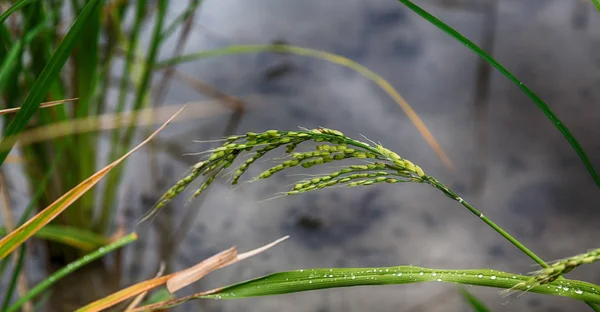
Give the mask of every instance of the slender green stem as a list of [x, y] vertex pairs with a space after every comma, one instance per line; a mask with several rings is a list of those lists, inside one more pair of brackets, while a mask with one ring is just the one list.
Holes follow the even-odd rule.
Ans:
[[[538, 256], [515, 238], [503, 229], [488, 218], [482, 213], [459, 196], [444, 185], [432, 177], [426, 177], [425, 180], [431, 185], [444, 193], [448, 197], [457, 201], [478, 217], [485, 223], [510, 242], [541, 266], [544, 268], [549, 268], [550, 266]], [[596, 312], [600, 312], [600, 306], [594, 303], [586, 302], [586, 304]], [[558, 279], [565, 279], [562, 276]]]
[[442, 192], [447, 196], [452, 199], [458, 202], [479, 218], [485, 223], [510, 242], [541, 266], [545, 268], [550, 266], [529, 249], [502, 228], [492, 221], [481, 212], [477, 209], [471, 205], [458, 195], [434, 178], [430, 176], [423, 178], [426, 182]]
[[7, 309], [3, 309], [3, 311], [12, 312], [17, 311], [26, 302], [31, 300], [48, 289], [48, 288], [59, 280], [70, 274], [85, 265], [119, 248], [136, 240], [138, 235], [135, 233], [131, 233], [110, 244], [100, 248], [69, 264], [56, 272], [33, 288], [21, 298]]
[[[135, 57], [139, 39], [141, 33], [146, 7], [146, 1], [141, 0], [136, 2], [136, 12], [133, 29], [129, 38], [126, 58], [120, 81], [117, 107], [115, 113], [119, 116], [125, 109], [127, 97], [129, 91], [128, 87], [132, 77], [131, 73], [135, 62]], [[113, 207], [119, 181], [119, 175], [115, 172], [110, 172], [107, 178], [106, 187], [103, 196], [101, 206], [101, 217], [95, 227], [98, 232], [102, 232], [106, 230], [108, 221]], [[121, 143], [121, 129], [115, 129], [112, 134], [109, 155], [109, 162], [117, 158], [121, 149], [119, 147]], [[121, 122], [120, 117], [117, 117], [115, 122], [118, 126]], [[109, 76], [110, 71], [106, 72]]]
[[8, 291], [6, 292], [4, 300], [1, 311], [6, 311], [12, 297], [15, 289], [16, 289], [19, 276], [22, 270], [23, 265], [24, 261], [24, 257], [26, 250], [26, 245], [24, 244], [20, 246], [18, 257], [8, 289]]
[[[140, 84], [137, 88], [132, 110], [135, 112], [138, 111], [148, 103], [148, 91], [151, 84], [151, 80], [154, 72], [153, 68], [161, 46], [161, 33], [164, 23], [169, 2], [166, 0], [159, 0], [157, 4], [157, 16], [150, 43], [149, 52], [144, 65]], [[105, 193], [104, 206], [101, 212], [100, 219], [98, 226], [100, 229], [105, 231], [109, 224], [110, 218], [114, 211], [114, 194], [120, 178], [123, 167], [121, 166], [110, 172], [107, 185], [113, 188]], [[124, 149], [128, 149], [133, 138], [135, 127], [129, 126], [124, 129], [123, 142], [119, 142], [113, 147], [122, 147], [117, 149], [120, 152], [117, 154], [122, 154]]]

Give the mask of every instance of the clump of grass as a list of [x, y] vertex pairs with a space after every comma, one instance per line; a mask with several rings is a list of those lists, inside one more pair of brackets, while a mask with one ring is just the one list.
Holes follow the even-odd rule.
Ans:
[[[244, 135], [226, 137], [222, 146], [209, 150], [205, 158], [193, 166], [190, 173], [179, 181], [162, 196], [144, 220], [156, 213], [200, 176], [209, 176], [191, 196], [196, 198], [208, 187], [223, 170], [230, 167], [237, 158], [243, 157], [244, 152], [254, 152], [240, 165], [233, 174], [232, 184], [236, 184], [251, 165], [271, 151], [283, 146], [288, 157], [280, 158], [280, 163], [259, 174], [255, 179], [265, 179], [289, 168], [300, 167], [307, 168], [348, 159], [360, 160], [360, 164], [347, 165], [336, 171], [296, 182], [292, 188], [280, 195], [292, 195], [335, 186], [346, 186], [350, 187], [365, 186], [380, 183], [390, 183], [413, 182], [417, 183], [432, 182], [420, 167], [379, 144], [372, 145], [348, 137], [336, 130], [320, 128], [317, 129], [296, 131], [285, 131], [271, 130], [261, 133], [248, 132]], [[296, 149], [301, 143], [313, 142], [318, 144], [314, 150], [305, 152], [296, 152]]]

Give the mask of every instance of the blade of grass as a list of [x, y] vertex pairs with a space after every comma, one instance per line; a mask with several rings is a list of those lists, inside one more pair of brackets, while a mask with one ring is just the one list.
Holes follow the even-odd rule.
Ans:
[[27, 44], [43, 31], [46, 26], [44, 21], [37, 26], [31, 30], [29, 30], [24, 38], [13, 43], [11, 48], [7, 55], [2, 59], [2, 63], [0, 69], [0, 91], [4, 91], [9, 80], [14, 79], [16, 75], [15, 70], [17, 67], [17, 65], [21, 63], [24, 47]]
[[[267, 296], [323, 289], [343, 287], [401, 284], [409, 284], [423, 282], [442, 282], [510, 289], [515, 287], [518, 283], [529, 280], [529, 276], [520, 275], [488, 269], [454, 270], [425, 268], [413, 266], [397, 266], [395, 267], [367, 268], [319, 268], [275, 273], [259, 278], [220, 288], [186, 297], [138, 308], [133, 311], [144, 311], [172, 307], [187, 301], [202, 298], [225, 299], [237, 299], [260, 296]], [[578, 300], [600, 303], [600, 286], [580, 281], [570, 280], [555, 281], [545, 285], [518, 290], [536, 293], [567, 297]], [[563, 286], [569, 285], [566, 291]]]
[[185, 105], [165, 123], [150, 136], [121, 157], [108, 165], [66, 193], [49, 206], [43, 210], [24, 224], [14, 231], [0, 240], [0, 259], [4, 258], [13, 250], [20, 245], [65, 210], [76, 200], [88, 191], [113, 169], [129, 156], [140, 148], [153, 138], [169, 124], [185, 107]]
[[[24, 129], [30, 119], [37, 110], [70, 54], [73, 48], [79, 39], [86, 21], [94, 11], [96, 7], [100, 4], [100, 0], [89, 0], [74, 22], [44, 69], [31, 88], [31, 90], [21, 106], [21, 110], [16, 115], [12, 122], [6, 128], [2, 141], [0, 141], [0, 146], [4, 147], [5, 143], [5, 138], [16, 135]], [[14, 144], [9, 144], [8, 148], [3, 148], [0, 152], [0, 165], [4, 162]]]
[[[600, 177], [595, 170], [587, 155], [584, 151], [580, 144], [570, 131], [554, 113], [544, 101], [491, 56], [474, 43], [454, 29], [415, 4], [409, 0], [397, 0], [419, 15], [473, 51], [494, 67], [522, 90], [537, 106], [561, 133], [567, 140], [578, 155], [598, 187], [600, 187]], [[600, 0], [592, 0], [595, 2], [600, 2]]]
[[[154, 64], [158, 55], [161, 44], [161, 33], [168, 7], [169, 1], [165, 0], [158, 0], [157, 5], [157, 13], [152, 35], [150, 40], [149, 51], [144, 64], [140, 83], [137, 87], [132, 110], [137, 111], [147, 106], [149, 89], [152, 77]], [[104, 192], [103, 205], [100, 213], [100, 217], [96, 227], [101, 231], [106, 231], [111, 217], [114, 213], [115, 208], [114, 201], [116, 192], [112, 191]], [[116, 150], [121, 154], [121, 150], [129, 148], [135, 132], [135, 127], [130, 126], [123, 129], [123, 144], [118, 144], [113, 147], [123, 147]], [[119, 168], [110, 174], [106, 185], [108, 190], [116, 190], [119, 184], [122, 170]]]
[[1, 14], [0, 15], [0, 24], [4, 22], [11, 14], [19, 9], [33, 1], [35, 0], [20, 0], [16, 2], [7, 10], [7, 11]]
[[25, 295], [7, 309], [3, 309], [3, 311], [11, 312], [18, 311], [19, 309], [24, 303], [33, 299], [37, 296], [46, 292], [48, 288], [61, 279], [89, 263], [109, 253], [134, 241], [138, 238], [136, 233], [134, 232], [123, 237], [112, 243], [98, 249], [71, 263], [59, 270], [43, 281], [34, 287]]
[[[90, 115], [90, 113], [93, 109], [93, 98], [96, 92], [98, 77], [100, 26], [101, 6], [97, 6], [88, 19], [81, 36], [86, 39], [80, 41], [74, 50], [73, 57], [73, 64], [75, 68], [74, 87], [77, 91], [77, 95], [80, 99], [75, 110], [75, 118], [79, 118]], [[78, 157], [86, 160], [78, 162], [78, 166], [76, 166], [77, 180], [80, 181], [93, 174], [96, 162], [96, 142], [94, 133], [85, 133], [74, 136], [77, 148]], [[94, 192], [89, 192], [81, 197], [78, 209], [66, 212], [74, 216], [70, 219], [78, 220], [77, 224], [81, 226], [92, 223], [93, 219]]]
[[9, 285], [7, 292], [5, 293], [5, 297], [2, 306], [1, 311], [6, 311], [8, 306], [9, 305], [17, 285], [17, 282], [23, 266], [26, 249], [26, 245], [20, 245], [19, 252], [14, 270]]
[[[164, 40], [171, 36], [185, 21], [186, 25], [193, 17], [195, 13], [197, 8], [200, 4], [202, 0], [190, 0], [190, 3], [186, 9], [169, 24], [161, 34], [161, 39]], [[185, 29], [181, 32], [185, 34]], [[188, 26], [183, 26], [186, 27]]]
[[472, 308], [474, 312], [491, 312], [483, 302], [476, 297], [471, 294], [466, 290], [462, 287], [461, 288], [460, 286], [459, 291], [465, 300], [469, 303]]
[[[128, 125], [151, 125], [165, 120], [183, 106], [174, 105], [157, 109], [149, 108], [137, 111], [118, 114], [106, 114], [102, 116], [93, 116], [42, 126], [21, 132], [18, 137], [11, 138], [12, 140], [19, 141], [19, 146], [26, 146], [36, 142], [49, 141], [64, 136], [72, 135], [73, 133], [77, 133], [97, 131], [114, 129]], [[228, 112], [229, 111], [214, 104], [214, 101], [205, 101], [196, 103], [187, 110], [186, 114], [179, 117], [177, 121], [187, 120], [201, 117], [212, 116]]]
[[[136, 61], [136, 52], [140, 34], [142, 29], [142, 23], [144, 19], [145, 11], [147, 4], [145, 0], [138, 0], [136, 4], [134, 23], [132, 31], [127, 43], [127, 49], [125, 63], [123, 67], [123, 71], [119, 85], [119, 92], [117, 105], [115, 113], [119, 114], [124, 112], [130, 83], [132, 79], [132, 70]], [[99, 231], [104, 231], [106, 227], [104, 224], [113, 211], [115, 192], [110, 190], [116, 190], [119, 179], [119, 174], [113, 173], [109, 175], [106, 184], [106, 190], [102, 199], [101, 206], [101, 218], [94, 227]], [[118, 131], [114, 131], [111, 137], [111, 141], [109, 151], [109, 160], [116, 158], [119, 154], [123, 130]], [[116, 120], [118, 125], [121, 120]]]
[[434, 150], [445, 166], [451, 170], [455, 170], [453, 163], [444, 151], [421, 119], [407, 102], [395, 89], [389, 82], [379, 75], [364, 66], [345, 57], [328, 52], [289, 45], [279, 44], [271, 45], [237, 45], [185, 55], [165, 60], [156, 64], [156, 68], [163, 68], [201, 59], [220, 56], [266, 52], [281, 53], [285, 53], [315, 58], [323, 60], [349, 68], [355, 71], [376, 84], [382, 89], [398, 104], [418, 130], [429, 145]]
[[600, 0], [591, 0], [594, 5], [598, 11], [599, 13], [600, 11]]
[[[49, 224], [37, 231], [34, 237], [49, 240], [71, 246], [85, 251], [89, 251], [100, 247], [108, 243], [108, 238], [85, 229], [80, 229], [75, 227], [62, 225]], [[0, 237], [8, 234], [5, 228], [0, 228]]]
[[[63, 154], [63, 149], [59, 148], [50, 166], [46, 171], [38, 186], [36, 191], [30, 202], [26, 208], [24, 212], [19, 219], [18, 224], [20, 227], [27, 220], [37, 205], [38, 201], [46, 190], [46, 186], [48, 181], [54, 172]], [[0, 263], [0, 280], [2, 279], [5, 269], [10, 259], [9, 257], [3, 259]]]

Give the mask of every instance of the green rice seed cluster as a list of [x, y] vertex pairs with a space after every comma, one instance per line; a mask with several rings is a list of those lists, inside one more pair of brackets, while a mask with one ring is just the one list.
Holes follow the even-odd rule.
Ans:
[[536, 283], [543, 284], [551, 282], [555, 280], [560, 276], [569, 272], [578, 267], [582, 265], [589, 264], [600, 261], [600, 249], [596, 249], [586, 253], [582, 254], [554, 263], [550, 267], [542, 269], [536, 272], [535, 277]]
[[[405, 159], [379, 144], [372, 146], [367, 143], [349, 138], [339, 131], [325, 128], [320, 128], [311, 130], [293, 131], [270, 130], [260, 133], [248, 132], [244, 135], [236, 135], [225, 138], [222, 146], [209, 150], [210, 154], [192, 168], [191, 173], [179, 181], [162, 196], [151, 212], [152, 215], [201, 176], [208, 177], [193, 194], [192, 198], [196, 197], [206, 190], [225, 169], [231, 167], [236, 159], [242, 156], [244, 152], [254, 152], [238, 166], [233, 174], [232, 184], [237, 184], [242, 176], [251, 165], [271, 151], [280, 147], [285, 147], [285, 153], [290, 156], [278, 164], [261, 173], [257, 178], [264, 179], [289, 168], [298, 167], [309, 168], [320, 165], [348, 159], [356, 159], [365, 163], [346, 166], [338, 171], [296, 183], [292, 189], [285, 194], [291, 195], [338, 185], [353, 187], [358, 186], [366, 186], [378, 183], [423, 182], [428, 178], [420, 167]], [[316, 150], [304, 152], [295, 151], [299, 145], [307, 141], [317, 142]]]

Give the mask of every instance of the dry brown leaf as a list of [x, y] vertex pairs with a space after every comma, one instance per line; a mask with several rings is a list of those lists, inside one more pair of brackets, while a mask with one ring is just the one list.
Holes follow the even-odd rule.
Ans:
[[[167, 287], [171, 293], [197, 281], [209, 273], [255, 255], [268, 249], [288, 238], [290, 236], [285, 236], [271, 243], [245, 253], [237, 254], [237, 250], [235, 246], [230, 248], [207, 259], [190, 268], [171, 274], [138, 283], [121, 290], [108, 296], [95, 301], [76, 311], [101, 311], [133, 297], [165, 284], [171, 284], [171, 288]], [[130, 311], [143, 311], [147, 309], [146, 307], [140, 307]]]

